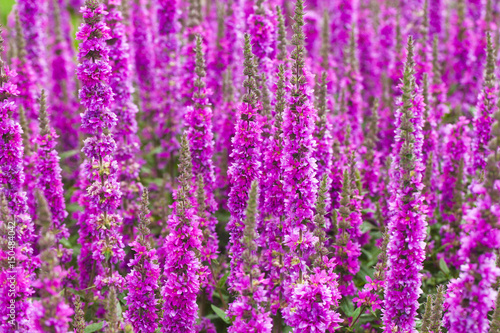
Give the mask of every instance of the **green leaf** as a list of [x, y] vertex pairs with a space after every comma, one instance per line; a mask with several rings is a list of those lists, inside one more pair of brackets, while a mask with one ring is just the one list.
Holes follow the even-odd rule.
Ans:
[[72, 293], [73, 294], [84, 298], [85, 297], [85, 293], [82, 291], [77, 290], [72, 288], [67, 288], [66, 290]]
[[103, 328], [103, 322], [99, 322], [101, 323], [96, 323], [88, 325], [84, 330], [84, 333], [90, 333], [95, 332]]
[[439, 262], [439, 266], [442, 271], [447, 275], [451, 274], [450, 273], [450, 271], [446, 263], [442, 257]]
[[70, 150], [60, 153], [59, 155], [61, 159], [62, 160], [76, 155], [81, 151], [79, 150]]
[[353, 304], [350, 300], [344, 299], [341, 302], [340, 306], [342, 310], [347, 317], [352, 317], [353, 311], [354, 313], [354, 308]]
[[287, 325], [284, 329], [284, 333], [288, 333], [292, 332], [292, 327], [288, 326]]
[[358, 307], [353, 313], [352, 316], [353, 319], [357, 319], [357, 318], [359, 315], [361, 311], [361, 308]]
[[211, 303], [211, 307], [214, 312], [227, 324], [231, 323], [230, 322], [229, 319], [224, 311], [218, 307], [212, 304]]
[[224, 274], [218, 282], [217, 287], [220, 289], [222, 289], [225, 285], [227, 278], [228, 280], [229, 272], [228, 272]]
[[116, 309], [117, 307], [117, 314], [118, 318], [121, 318], [122, 314], [122, 308], [119, 300], [117, 303]]

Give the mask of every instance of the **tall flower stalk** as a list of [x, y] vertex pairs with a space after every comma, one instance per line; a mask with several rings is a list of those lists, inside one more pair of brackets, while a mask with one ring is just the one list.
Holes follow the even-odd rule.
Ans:
[[256, 90], [254, 62], [250, 41], [250, 37], [247, 33], [245, 36], [245, 46], [244, 50], [245, 56], [245, 68], [244, 73], [247, 77], [243, 84], [246, 90], [246, 92], [239, 107], [235, 135], [232, 140], [233, 148], [231, 154], [232, 163], [229, 168], [228, 173], [230, 182], [232, 186], [230, 190], [228, 204], [228, 209], [231, 214], [230, 222], [226, 225], [230, 235], [228, 250], [231, 260], [231, 274], [228, 280], [230, 287], [236, 282], [234, 274], [238, 271], [241, 264], [241, 257], [243, 250], [241, 243], [244, 227], [243, 223], [245, 216], [245, 209], [251, 184], [254, 179], [258, 179], [260, 175], [260, 143], [261, 139], [260, 134], [260, 124], [257, 120], [260, 103], [257, 99], [255, 91]]
[[150, 222], [150, 212], [148, 208], [149, 202], [147, 190], [143, 190], [139, 219], [138, 234], [135, 240], [131, 245], [135, 253], [134, 259], [128, 264], [132, 269], [126, 278], [126, 287], [128, 290], [128, 295], [124, 298], [127, 302], [128, 308], [124, 313], [124, 319], [131, 324], [135, 332], [148, 333], [156, 332], [157, 326], [157, 322], [158, 316], [156, 306], [158, 302], [154, 295], [158, 289], [158, 281], [161, 273], [155, 249], [151, 247], [150, 232], [148, 226]]
[[183, 135], [181, 143], [181, 154], [179, 158], [179, 186], [175, 194], [175, 201], [172, 213], [169, 218], [168, 223], [170, 230], [164, 245], [167, 253], [163, 275], [164, 282], [161, 294], [165, 302], [163, 306], [163, 318], [160, 323], [162, 333], [186, 332], [194, 333], [196, 321], [198, 317], [198, 306], [196, 301], [200, 288], [200, 283], [205, 277], [197, 252], [201, 245], [202, 236], [199, 226], [199, 221], [194, 204], [192, 162], [186, 135]]
[[423, 98], [418, 91], [415, 81], [414, 62], [414, 48], [413, 39], [410, 35], [408, 39], [407, 56], [401, 87], [402, 95], [397, 104], [398, 108], [396, 112], [397, 126], [390, 173], [393, 180], [389, 189], [391, 194], [389, 205], [392, 212], [389, 218], [388, 269], [386, 280], [384, 323], [386, 332], [392, 332], [396, 330], [407, 332], [415, 330], [415, 319], [419, 305], [418, 300], [421, 290], [421, 270], [423, 266], [426, 232], [426, 210], [421, 193], [423, 187], [422, 180], [424, 169], [422, 162], [422, 147], [423, 143], [422, 118], [424, 109]]
[[111, 69], [109, 62], [109, 50], [106, 44], [106, 40], [110, 39], [110, 30], [102, 21], [106, 13], [103, 5], [97, 0], [86, 0], [85, 5], [81, 10], [84, 20], [77, 34], [77, 39], [81, 40], [78, 56], [80, 63], [77, 70], [77, 74], [82, 84], [80, 91], [80, 101], [86, 112], [82, 116], [81, 130], [88, 135], [82, 150], [86, 157], [82, 167], [84, 180], [81, 184], [83, 190], [78, 199], [84, 210], [78, 218], [82, 248], [79, 258], [81, 278], [81, 287], [89, 287], [95, 282], [100, 289], [103, 285], [113, 284], [120, 288], [123, 280], [117, 271], [113, 271], [113, 265], [124, 259], [124, 253], [122, 239], [119, 229], [122, 222], [121, 216], [116, 213], [122, 195], [118, 181], [118, 165], [114, 157], [116, 143], [110, 131], [116, 124], [117, 118], [111, 109], [114, 94], [109, 84]]
[[257, 182], [255, 179], [252, 183], [245, 215], [243, 236], [240, 241], [243, 248], [242, 259], [242, 265], [238, 267], [239, 269], [235, 274], [237, 281], [234, 285], [233, 289], [237, 292], [237, 297], [235, 301], [231, 303], [227, 313], [235, 319], [228, 331], [231, 333], [242, 333], [247, 332], [270, 333], [272, 328], [271, 319], [265, 305], [267, 301], [265, 286], [265, 275], [260, 271], [257, 254], [257, 245], [256, 240], [259, 236], [256, 232], [256, 221], [258, 214], [257, 210], [258, 196]]
[[[0, 281], [5, 281], [0, 287], [0, 302], [1, 306], [0, 315], [9, 320], [2, 320], [0, 326], [3, 332], [11, 333], [21, 330], [28, 331], [32, 324], [28, 315], [31, 306], [28, 298], [34, 293], [31, 283], [35, 266], [31, 259], [33, 255], [32, 243], [34, 239], [34, 226], [28, 209], [26, 193], [23, 188], [23, 182], [25, 177], [23, 165], [23, 155], [24, 151], [21, 126], [13, 118], [17, 108], [12, 98], [17, 96], [19, 92], [16, 85], [11, 82], [12, 76], [16, 74], [11, 71], [1, 57], [4, 51], [3, 40], [0, 34], [0, 138], [0, 152], [0, 179], [1, 189], [6, 205], [2, 209], [2, 221], [8, 232], [8, 237], [4, 236], [7, 241], [1, 247], [2, 266], [0, 273]], [[9, 317], [12, 307], [15, 314], [14, 318]], [[11, 291], [11, 283], [15, 285], [14, 292]]]

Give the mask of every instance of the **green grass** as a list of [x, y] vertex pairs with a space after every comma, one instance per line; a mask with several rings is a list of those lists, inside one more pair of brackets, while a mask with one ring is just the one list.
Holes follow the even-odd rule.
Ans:
[[7, 17], [10, 12], [11, 11], [15, 1], [13, 0], [1, 0], [0, 3], [0, 25], [1, 23], [4, 27], [6, 25], [7, 21]]

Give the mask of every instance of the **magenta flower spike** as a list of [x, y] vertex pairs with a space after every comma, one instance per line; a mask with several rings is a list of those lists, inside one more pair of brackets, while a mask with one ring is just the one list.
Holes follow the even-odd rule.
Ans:
[[458, 255], [460, 232], [460, 226], [463, 215], [462, 205], [463, 203], [462, 193], [464, 189], [465, 181], [465, 166], [467, 162], [467, 157], [470, 141], [471, 131], [468, 126], [470, 122], [465, 117], [461, 117], [456, 124], [448, 124], [443, 127], [440, 134], [445, 138], [444, 142], [443, 167], [440, 183], [441, 195], [439, 199], [442, 219], [445, 224], [441, 233], [442, 237], [441, 243], [445, 246], [443, 252], [438, 254], [438, 257], [444, 259], [450, 267], [460, 267], [461, 263]]
[[491, 34], [487, 33], [487, 55], [486, 66], [484, 74], [484, 79], [482, 91], [479, 94], [476, 109], [476, 114], [474, 118], [474, 128], [476, 133], [472, 147], [474, 159], [473, 164], [473, 169], [469, 171], [473, 174], [478, 170], [482, 172], [486, 165], [487, 151], [488, 153], [487, 147], [490, 137], [491, 128], [493, 121], [492, 115], [495, 113], [498, 108], [497, 104], [498, 96], [498, 84], [496, 80], [495, 69], [496, 50], [493, 45]]
[[38, 89], [36, 85], [35, 73], [31, 62], [28, 58], [26, 45], [26, 40], [24, 36], [24, 31], [20, 20], [20, 16], [17, 11], [15, 14], [15, 18], [17, 53], [17, 57], [12, 61], [17, 74], [13, 79], [18, 88], [19, 92], [17, 96], [19, 102], [18, 104], [23, 107], [27, 116], [27, 122], [26, 131], [36, 131], [36, 123], [38, 115], [38, 107], [36, 100]]
[[36, 74], [33, 81], [39, 86], [44, 87], [46, 84], [47, 66], [46, 59], [46, 36], [45, 34], [47, 21], [48, 1], [46, 0], [39, 1], [35, 0], [19, 0], [17, 3], [17, 10], [19, 14], [19, 18], [26, 42], [26, 53], [27, 59]]
[[[38, 289], [40, 295], [40, 299], [33, 302], [33, 317], [34, 325], [30, 328], [30, 332], [44, 333], [45, 332], [64, 332], [68, 331], [71, 318], [74, 312], [66, 302], [63, 296], [64, 279], [67, 277], [67, 272], [59, 262], [57, 250], [54, 246], [57, 242], [55, 233], [59, 231], [52, 226], [56, 223], [51, 220], [51, 214], [45, 198], [38, 191], [37, 195], [38, 209], [38, 222], [41, 226], [41, 236], [38, 242], [40, 249], [41, 268], [38, 279], [33, 282], [33, 286]], [[41, 109], [45, 114], [41, 113], [41, 117], [45, 117], [45, 122], [47, 115], [42, 104]], [[41, 96], [45, 99], [43, 90]]]
[[444, 16], [443, 11], [443, 0], [434, 0], [429, 2], [429, 32], [431, 36], [438, 35], [441, 33], [444, 21], [443, 16]]
[[[359, 64], [356, 46], [356, 30], [354, 27], [351, 31], [351, 37], [348, 50], [348, 59], [344, 69], [344, 75], [340, 80], [340, 87], [345, 92], [344, 101], [340, 101], [341, 104], [344, 103], [346, 110], [345, 118], [351, 129], [351, 142], [355, 147], [360, 146], [363, 140], [362, 118], [364, 115], [364, 101], [361, 95], [363, 88], [362, 81], [363, 79], [359, 70]], [[345, 130], [345, 126], [338, 131], [342, 134], [337, 134], [337, 136], [340, 141], [344, 141]], [[342, 93], [339, 97], [342, 98]]]
[[[356, 21], [356, 17], [358, 13], [359, 1], [357, 0], [340, 0], [336, 1], [332, 1], [329, 9], [331, 20], [331, 42], [333, 46], [333, 54], [335, 63], [342, 64], [343, 60], [346, 56], [345, 51], [347, 50], [349, 43], [353, 25]], [[337, 73], [339, 77], [343, 76], [344, 72], [340, 67]]]
[[[304, 27], [304, 5], [302, 0], [296, 2], [293, 30], [292, 44], [294, 48], [291, 54], [292, 61], [291, 89], [287, 105], [284, 112], [281, 138], [283, 142], [283, 155], [281, 159], [281, 166], [283, 170], [283, 188], [286, 194], [284, 204], [285, 220], [283, 224], [284, 244], [290, 249], [285, 255], [284, 264], [289, 267], [285, 285], [285, 298], [288, 302], [288, 306], [282, 311], [289, 314], [294, 304], [294, 298], [303, 293], [299, 290], [304, 286], [304, 275], [306, 271], [307, 258], [312, 254], [316, 240], [311, 231], [314, 205], [317, 192], [318, 181], [315, 177], [317, 168], [316, 161], [313, 155], [315, 144], [313, 136], [317, 115], [311, 101], [311, 90], [307, 83], [307, 78], [311, 75], [305, 67]], [[293, 315], [286, 318], [287, 324], [297, 327], [303, 326]]]
[[418, 299], [421, 292], [421, 276], [420, 271], [423, 266], [426, 232], [426, 216], [427, 210], [421, 195], [424, 166], [422, 162], [422, 146], [423, 142], [422, 121], [424, 106], [422, 95], [418, 91], [415, 81], [414, 73], [414, 50], [413, 37], [408, 38], [407, 56], [401, 89], [402, 95], [397, 104], [395, 140], [390, 174], [391, 182], [389, 189], [391, 196], [389, 203], [390, 211], [388, 228], [390, 237], [387, 249], [388, 261], [388, 270], [386, 280], [384, 315], [385, 332], [389, 333], [396, 329], [405, 332], [415, 332], [415, 319], [418, 307]]
[[[500, 217], [500, 171], [500, 149], [500, 112], [497, 108], [492, 118], [493, 124], [489, 133], [490, 139], [485, 150], [486, 159], [484, 172], [479, 181], [474, 180], [470, 188], [471, 192], [476, 198], [475, 202], [464, 206], [464, 223], [460, 237], [460, 249], [458, 254], [461, 264], [459, 277], [452, 280], [448, 288], [445, 303], [447, 310], [444, 319], [445, 326], [450, 333], [455, 333], [467, 331], [482, 332], [489, 332], [489, 321], [488, 314], [495, 306], [495, 300], [497, 296], [497, 282], [500, 275], [500, 268], [495, 264], [496, 253], [500, 247], [500, 231], [496, 226]], [[486, 75], [485, 83], [492, 79], [494, 75]], [[491, 68], [491, 63], [487, 63], [486, 68]], [[490, 37], [488, 43], [491, 47]], [[497, 328], [492, 327], [491, 332]]]
[[[217, 219], [213, 216], [219, 207], [214, 197], [215, 187], [215, 177], [213, 161], [214, 147], [214, 141], [212, 127], [212, 113], [206, 93], [205, 83], [204, 79], [206, 75], [204, 57], [201, 37], [197, 35], [196, 50], [196, 61], [194, 85], [196, 89], [193, 95], [193, 105], [188, 106], [185, 115], [186, 134], [189, 142], [193, 168], [193, 173], [196, 178], [200, 177], [202, 181], [198, 186], [204, 186], [197, 191], [203, 191], [203, 195], [198, 197], [198, 201], [204, 197], [204, 201], [199, 206], [200, 226], [203, 230], [205, 242], [205, 255], [202, 256], [202, 261], [211, 264], [212, 259], [215, 259], [218, 251], [218, 237], [215, 231], [217, 223]], [[211, 277], [210, 280], [213, 280], [217, 277]]]
[[283, 188], [282, 179], [283, 171], [281, 167], [281, 159], [283, 155], [283, 138], [281, 137], [282, 131], [283, 113], [286, 106], [287, 96], [287, 77], [285, 71], [285, 67], [282, 63], [279, 68], [276, 92], [275, 117], [271, 130], [272, 135], [267, 138], [268, 143], [263, 152], [262, 177], [259, 183], [261, 196], [260, 212], [261, 216], [259, 220], [258, 229], [261, 233], [261, 237], [258, 241], [262, 249], [261, 257], [268, 260], [262, 260], [261, 266], [268, 276], [269, 284], [269, 300], [271, 304], [272, 314], [276, 314], [276, 312], [280, 306], [280, 296], [283, 292], [282, 278], [284, 253], [281, 241], [284, 237], [283, 232], [283, 222], [285, 217], [284, 206], [284, 200], [286, 195]]
[[193, 102], [192, 105], [188, 106], [185, 115], [186, 133], [190, 144], [190, 148], [193, 166], [193, 173], [195, 177], [201, 174], [205, 185], [205, 191], [207, 198], [207, 205], [211, 214], [217, 210], [217, 204], [214, 198], [215, 182], [214, 167], [213, 163], [214, 143], [212, 128], [212, 113], [207, 96], [206, 85], [204, 81], [206, 74], [204, 56], [202, 48], [202, 40], [200, 36], [197, 36], [196, 47], [196, 65], [195, 69], [196, 77], [193, 84], [195, 88], [192, 98]]
[[47, 109], [45, 91], [42, 90], [40, 102], [40, 115], [39, 119], [40, 127], [40, 131], [35, 141], [38, 145], [38, 153], [36, 158], [35, 167], [38, 174], [38, 187], [43, 193], [50, 211], [52, 224], [50, 226], [49, 231], [54, 233], [57, 242], [62, 238], [69, 238], [69, 232], [65, 224], [65, 220], [68, 215], [64, 197], [64, 191], [59, 162], [60, 159], [57, 151], [55, 151], [57, 135], [49, 122], [49, 116], [47, 113]]
[[147, 226], [150, 222], [150, 212], [148, 208], [149, 202], [147, 189], [143, 189], [139, 218], [139, 233], [134, 241], [131, 245], [135, 253], [134, 258], [127, 264], [132, 269], [125, 279], [125, 284], [129, 294], [125, 298], [128, 308], [124, 313], [124, 320], [131, 324], [135, 332], [150, 333], [156, 332], [158, 315], [156, 311], [157, 300], [155, 294], [159, 288], [158, 281], [161, 274], [156, 249], [152, 248], [149, 237], [151, 233]]
[[235, 301], [230, 304], [227, 314], [235, 319], [227, 331], [230, 333], [244, 333], [248, 332], [265, 333], [270, 333], [272, 330], [272, 322], [268, 311], [263, 305], [267, 300], [265, 286], [265, 275], [260, 271], [258, 261], [256, 240], [259, 236], [256, 232], [256, 220], [258, 215], [257, 208], [258, 203], [257, 182], [255, 179], [252, 183], [248, 198], [248, 203], [245, 214], [243, 237], [239, 240], [243, 249], [241, 259], [242, 263], [234, 274], [236, 278], [232, 289], [238, 293]]
[[164, 300], [163, 309], [163, 318], [160, 323], [162, 333], [168, 333], [195, 332], [196, 319], [198, 318], [198, 306], [196, 301], [200, 288], [201, 281], [206, 277], [196, 252], [200, 248], [203, 237], [199, 228], [199, 221], [193, 202], [192, 187], [193, 179], [191, 158], [187, 138], [183, 135], [181, 143], [181, 151], [179, 169], [179, 187], [175, 193], [175, 201], [172, 213], [169, 218], [168, 223], [171, 233], [167, 236], [164, 246], [165, 252], [169, 254], [166, 258], [163, 274], [163, 287], [161, 293]]
[[196, 54], [196, 35], [204, 35], [201, 19], [201, 3], [199, 7], [196, 1], [190, 1], [188, 9], [187, 25], [184, 31], [183, 36], [184, 43], [180, 51], [180, 56], [185, 60], [180, 71], [181, 88], [178, 94], [181, 98], [181, 103], [186, 106], [191, 105], [192, 103], [192, 97], [195, 90], [194, 83], [192, 79], [192, 75], [195, 71], [196, 63], [195, 64]]
[[[82, 85], [79, 93], [81, 102], [86, 111], [82, 115], [81, 130], [88, 134], [82, 150], [86, 157], [83, 165], [81, 177], [86, 178], [80, 185], [83, 192], [77, 193], [79, 203], [84, 207], [84, 211], [77, 217], [80, 228], [80, 240], [82, 247], [79, 259], [81, 278], [81, 287], [85, 288], [94, 282], [98, 290], [105, 285], [112, 286], [121, 289], [124, 280], [116, 271], [112, 272], [112, 266], [124, 258], [122, 235], [119, 231], [123, 218], [116, 212], [121, 200], [122, 193], [118, 181], [119, 172], [117, 163], [114, 156], [116, 149], [116, 143], [110, 131], [116, 124], [117, 116], [111, 110], [114, 94], [109, 84], [111, 69], [109, 62], [109, 50], [105, 42], [111, 38], [109, 29], [102, 21], [107, 14], [99, 0], [86, 0], [85, 5], [81, 10], [84, 21], [81, 25], [76, 37], [81, 41], [79, 48], [78, 58], [80, 62], [77, 69], [77, 73]], [[94, 272], [95, 276], [90, 276], [90, 272]]]
[[157, 89], [163, 98], [159, 98], [158, 102], [161, 112], [157, 113], [156, 118], [158, 123], [157, 136], [160, 138], [163, 151], [158, 154], [159, 159], [166, 160], [172, 160], [179, 148], [179, 144], [176, 137], [179, 133], [182, 120], [180, 113], [176, 111], [182, 106], [175, 98], [179, 92], [179, 88], [174, 82], [175, 78], [179, 76], [180, 65], [177, 59], [180, 49], [180, 43], [177, 35], [180, 29], [178, 21], [178, 9], [180, 1], [176, 0], [162, 0], [158, 2], [157, 11], [158, 28], [156, 44], [157, 45], [156, 60], [157, 81], [156, 82]]
[[[75, 93], [76, 89], [75, 81], [75, 65], [72, 59], [74, 55], [74, 51], [72, 47], [72, 37], [70, 37], [71, 30], [68, 24], [69, 16], [65, 8], [60, 2], [60, 0], [54, 0], [52, 3], [52, 32], [51, 47], [48, 59], [48, 79], [50, 89], [48, 95], [49, 108], [48, 111], [51, 116], [51, 121], [58, 136], [63, 151], [74, 150], [78, 148], [79, 140], [79, 135], [75, 125], [79, 123], [79, 105], [76, 99]], [[77, 158], [72, 158], [70, 161], [74, 163]]]
[[449, 86], [454, 83], [458, 84], [457, 90], [449, 97], [452, 107], [461, 107], [465, 110], [476, 103], [478, 88], [474, 78], [474, 67], [473, 63], [474, 51], [477, 37], [473, 33], [473, 24], [470, 18], [465, 14], [466, 8], [465, 0], [458, 0], [456, 12], [453, 12], [450, 24], [453, 28], [450, 32], [450, 36], [447, 47], [451, 55], [446, 64], [444, 82]]
[[381, 69], [375, 65], [379, 56], [378, 53], [377, 43], [378, 41], [375, 34], [373, 21], [375, 17], [373, 11], [367, 3], [365, 4], [360, 4], [356, 21], [356, 26], [358, 31], [356, 44], [359, 61], [359, 70], [362, 76], [363, 90], [363, 95], [365, 99], [371, 99], [376, 96], [380, 96], [382, 85], [379, 80]]
[[110, 30], [110, 39], [106, 41], [109, 48], [109, 58], [111, 69], [109, 84], [114, 94], [114, 99], [111, 109], [118, 119], [113, 129], [113, 134], [117, 145], [114, 155], [119, 167], [118, 179], [121, 183], [122, 199], [127, 202], [122, 210], [124, 242], [128, 243], [133, 240], [133, 229], [134, 223], [137, 219], [136, 213], [138, 209], [137, 201], [138, 197], [138, 190], [143, 186], [138, 182], [140, 166], [144, 163], [139, 156], [140, 148], [140, 141], [137, 134], [138, 128], [136, 118], [138, 109], [133, 100], [132, 94], [134, 90], [132, 86], [130, 48], [125, 31], [122, 14], [120, 10], [121, 0], [108, 1], [106, 22]]
[[[326, 72], [323, 72], [321, 78], [318, 88], [316, 105], [317, 113], [317, 118], [314, 131], [314, 137], [316, 145], [316, 149], [314, 151], [314, 157], [317, 162], [317, 167], [316, 179], [320, 182], [326, 174], [327, 177], [327, 187], [330, 188], [332, 180], [332, 172], [333, 148], [332, 125], [328, 118], [327, 101], [327, 76]], [[329, 193], [325, 201], [327, 211], [330, 210], [331, 200]]]
[[[0, 324], [2, 332], [13, 333], [18, 331], [15, 326], [18, 319], [18, 329], [28, 331], [32, 324], [28, 315], [31, 305], [28, 299], [34, 292], [31, 286], [34, 264], [31, 259], [33, 255], [32, 245], [34, 233], [34, 227], [31, 217], [28, 212], [27, 198], [23, 186], [25, 176], [23, 166], [23, 155], [24, 151], [21, 126], [11, 118], [16, 111], [16, 105], [11, 99], [19, 94], [16, 85], [10, 82], [15, 75], [7, 66], [1, 56], [4, 50], [3, 45], [3, 39], [0, 34], [0, 96], [0, 135], [3, 139], [0, 143], [0, 180], [2, 196], [1, 204], [1, 213], [2, 225], [7, 226], [7, 230], [14, 234], [7, 247], [1, 249], [2, 267], [0, 274], [0, 281], [4, 281], [0, 287], [0, 301], [1, 307], [0, 314], [1, 318], [8, 318], [14, 303], [15, 321], [2, 320]], [[9, 285], [6, 281], [15, 281], [16, 287], [13, 293]]]
[[339, 291], [342, 296], [352, 296], [357, 292], [352, 278], [357, 274], [360, 268], [359, 257], [361, 253], [361, 232], [360, 227], [363, 221], [360, 211], [360, 203], [359, 189], [356, 188], [354, 155], [349, 156], [349, 169], [344, 171], [341, 197], [337, 220], [338, 228], [334, 246], [335, 252], [335, 259], [337, 263], [336, 271], [339, 273]]
[[252, 51], [257, 59], [260, 72], [264, 73], [269, 78], [273, 78], [270, 76], [273, 66], [272, 61], [275, 57], [276, 52], [275, 48], [277, 21], [276, 15], [269, 9], [268, 4], [271, 1], [261, 0], [256, 0], [254, 8], [254, 12], [247, 18], [247, 29], [251, 37], [252, 47]]
[[132, 0], [131, 13], [133, 27], [132, 42], [134, 52], [133, 56], [135, 68], [137, 87], [138, 85], [141, 103], [138, 107], [145, 113], [150, 120], [153, 116], [153, 112], [157, 107], [155, 95], [156, 83], [155, 70], [155, 55], [151, 46], [153, 45], [152, 18], [148, 11], [147, 5], [145, 0]]
[[231, 156], [232, 162], [228, 170], [229, 181], [232, 186], [230, 190], [228, 204], [228, 209], [231, 214], [230, 220], [226, 227], [230, 235], [228, 250], [231, 261], [231, 273], [228, 279], [229, 286], [233, 286], [237, 281], [235, 275], [238, 271], [241, 264], [241, 257], [243, 250], [241, 243], [244, 227], [243, 223], [245, 216], [245, 210], [248, 199], [248, 194], [252, 181], [260, 178], [260, 172], [261, 162], [260, 153], [261, 129], [257, 111], [260, 105], [255, 92], [256, 88], [254, 62], [250, 41], [250, 37], [247, 33], [245, 36], [245, 69], [244, 73], [247, 77], [243, 84], [247, 91], [243, 98], [242, 102], [239, 106], [236, 127], [236, 133], [232, 140], [232, 149]]

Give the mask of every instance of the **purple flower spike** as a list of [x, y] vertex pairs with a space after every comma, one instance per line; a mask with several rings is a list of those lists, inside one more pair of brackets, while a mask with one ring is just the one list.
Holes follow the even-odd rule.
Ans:
[[[8, 247], [0, 249], [0, 257], [2, 261], [2, 267], [0, 271], [0, 281], [5, 282], [0, 285], [0, 317], [5, 318], [9, 317], [11, 303], [14, 302], [14, 310], [18, 319], [18, 330], [29, 331], [32, 324], [27, 313], [30, 309], [30, 303], [28, 299], [34, 292], [31, 286], [31, 278], [34, 268], [31, 258], [33, 254], [32, 244], [34, 229], [31, 217], [28, 213], [28, 209], [26, 193], [23, 188], [23, 184], [25, 176], [23, 166], [23, 150], [22, 131], [20, 125], [11, 118], [16, 110], [16, 105], [11, 99], [19, 94], [16, 85], [10, 82], [15, 73], [11, 72], [1, 57], [3, 53], [3, 39], [0, 32], [0, 89], [0, 137], [4, 138], [0, 142], [0, 173], [1, 195], [0, 202], [2, 226], [6, 226], [6, 232], [14, 233], [14, 237], [8, 243]], [[2, 332], [11, 333], [17, 332], [16, 326], [3, 319], [0, 325]], [[15, 291], [11, 292], [10, 285], [7, 281], [15, 281]], [[10, 265], [15, 268], [9, 270]]]
[[419, 305], [418, 300], [420, 294], [421, 276], [420, 271], [423, 265], [426, 233], [426, 217], [427, 209], [423, 202], [421, 194], [423, 186], [422, 180], [424, 169], [422, 162], [422, 147], [423, 143], [422, 118], [424, 110], [423, 97], [419, 93], [415, 82], [413, 37], [409, 36], [408, 40], [407, 57], [401, 88], [402, 96], [397, 104], [395, 140], [391, 168], [391, 182], [390, 187], [391, 197], [389, 202], [390, 212], [388, 229], [390, 239], [387, 247], [388, 263], [384, 310], [384, 316], [385, 332], [389, 333], [398, 330], [402, 332], [415, 332], [415, 319]]
[[[111, 38], [109, 29], [102, 21], [107, 14], [102, 4], [97, 0], [86, 0], [85, 6], [80, 9], [84, 20], [76, 36], [81, 42], [79, 49], [78, 58], [80, 62], [77, 69], [77, 75], [83, 85], [79, 92], [81, 104], [86, 110], [82, 115], [81, 129], [90, 135], [85, 141], [82, 151], [87, 159], [81, 167], [85, 181], [81, 181], [80, 186], [81, 192], [77, 192], [77, 199], [85, 210], [78, 215], [78, 222], [80, 226], [80, 241], [82, 245], [79, 261], [81, 276], [81, 288], [93, 283], [92, 278], [95, 277], [96, 286], [98, 290], [105, 285], [114, 285], [120, 290], [124, 280], [116, 271], [111, 275], [111, 267], [124, 258], [122, 235], [119, 231], [122, 221], [121, 216], [116, 213], [122, 195], [118, 181], [118, 165], [114, 157], [116, 144], [110, 131], [116, 124], [117, 119], [116, 114], [111, 111], [114, 94], [109, 84], [111, 69], [109, 62], [109, 50], [105, 42]], [[94, 272], [95, 276], [89, 276], [89, 272]]]
[[254, 68], [254, 61], [251, 49], [250, 41], [250, 37], [247, 33], [245, 36], [245, 74], [247, 78], [244, 82], [244, 87], [248, 89], [247, 93], [243, 97], [243, 101], [239, 106], [237, 123], [236, 124], [236, 133], [232, 140], [233, 149], [231, 153], [232, 163], [228, 171], [229, 180], [232, 185], [229, 195], [228, 205], [228, 209], [231, 214], [230, 222], [226, 225], [230, 235], [228, 250], [231, 260], [231, 274], [227, 280], [230, 286], [237, 282], [234, 275], [239, 269], [241, 262], [241, 257], [243, 250], [240, 240], [242, 237], [244, 227], [243, 223], [245, 215], [245, 209], [248, 198], [248, 194], [251, 184], [254, 179], [259, 179], [260, 173], [260, 144], [261, 138], [260, 134], [261, 130], [257, 112], [259, 103], [256, 99], [255, 87]]
[[148, 198], [148, 193], [145, 189], [142, 196], [141, 209], [139, 216], [139, 233], [136, 239], [131, 245], [135, 253], [135, 258], [127, 265], [133, 269], [126, 277], [126, 287], [128, 290], [128, 295], [124, 298], [127, 302], [128, 308], [124, 313], [124, 319], [131, 324], [135, 332], [148, 333], [153, 333], [156, 329], [158, 316], [156, 312], [156, 306], [158, 302], [155, 297], [155, 294], [158, 289], [158, 280], [161, 274], [156, 253], [156, 249], [152, 248], [149, 237], [150, 232], [148, 228], [149, 221]]
[[161, 294], [164, 300], [163, 311], [163, 318], [161, 322], [161, 332], [166, 333], [194, 333], [198, 311], [196, 300], [200, 289], [200, 285], [205, 277], [205, 273], [201, 266], [200, 261], [196, 253], [201, 245], [202, 234], [199, 228], [199, 219], [193, 206], [192, 185], [193, 179], [191, 158], [187, 139], [184, 134], [181, 143], [181, 151], [179, 169], [179, 187], [175, 193], [175, 203], [168, 221], [170, 232], [165, 242], [165, 252], [169, 254], [166, 259], [164, 270], [164, 282]]

